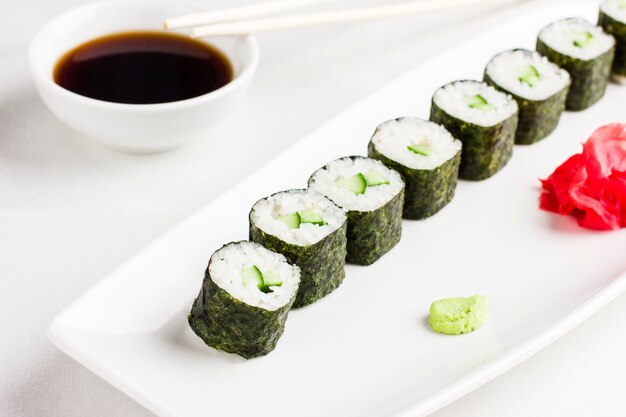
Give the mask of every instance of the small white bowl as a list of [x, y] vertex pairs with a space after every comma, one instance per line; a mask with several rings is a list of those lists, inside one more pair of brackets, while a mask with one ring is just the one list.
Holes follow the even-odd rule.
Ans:
[[159, 152], [175, 148], [197, 137], [208, 137], [207, 131], [233, 108], [248, 87], [259, 60], [258, 42], [251, 36], [211, 38], [210, 43], [228, 55], [234, 69], [234, 80], [215, 91], [194, 98], [168, 103], [137, 105], [108, 102], [85, 97], [62, 88], [53, 81], [53, 69], [57, 61], [64, 53], [86, 41], [107, 34], [132, 30], [160, 30], [164, 18], [197, 12], [203, 10], [195, 5], [172, 1], [167, 3], [151, 2], [143, 3], [116, 1], [89, 4], [66, 12], [50, 21], [35, 35], [29, 47], [29, 61], [37, 90], [48, 108], [62, 121], [79, 132], [109, 147], [126, 152], [141, 153]]

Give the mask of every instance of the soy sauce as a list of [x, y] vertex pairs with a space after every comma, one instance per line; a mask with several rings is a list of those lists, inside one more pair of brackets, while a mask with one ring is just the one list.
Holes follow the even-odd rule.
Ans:
[[149, 31], [119, 33], [105, 36], [87, 42], [69, 51], [60, 58], [53, 71], [53, 80], [60, 86], [75, 93], [88, 97], [109, 102], [133, 104], [150, 104], [172, 102], [196, 97], [213, 91], [227, 84], [233, 77], [232, 65], [226, 56], [218, 49], [206, 43], [173, 33]]

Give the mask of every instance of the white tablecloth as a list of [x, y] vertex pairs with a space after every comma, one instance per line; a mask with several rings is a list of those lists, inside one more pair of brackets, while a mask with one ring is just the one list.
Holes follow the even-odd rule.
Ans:
[[[28, 74], [25, 51], [28, 40], [41, 24], [62, 10], [82, 3], [78, 0], [3, 0], [0, 42], [0, 416], [141, 417], [153, 415], [56, 349], [46, 338], [46, 326], [57, 312], [128, 257], [328, 118], [430, 56], [516, 12], [500, 1], [489, 6], [435, 15], [259, 35], [262, 59], [258, 74], [243, 106], [211, 136], [170, 153], [148, 156], [133, 156], [113, 152], [88, 142], [59, 123], [37, 97]], [[584, 416], [623, 417], [626, 413], [626, 295], [619, 298], [557, 342], [499, 378], [434, 414], [438, 417], [527, 417]], [[339, 5], [374, 3], [369, 0], [356, 0]], [[215, 0], [204, 4], [234, 4], [226, 0]]]

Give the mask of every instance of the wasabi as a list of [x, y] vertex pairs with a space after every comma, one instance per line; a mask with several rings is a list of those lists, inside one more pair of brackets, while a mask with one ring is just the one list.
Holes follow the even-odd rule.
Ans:
[[469, 333], [477, 329], [483, 325], [488, 315], [488, 306], [486, 297], [482, 295], [476, 295], [469, 297], [456, 297], [443, 299], [436, 301], [431, 304], [430, 311], [429, 322], [433, 330], [439, 333], [450, 335], [456, 335]]

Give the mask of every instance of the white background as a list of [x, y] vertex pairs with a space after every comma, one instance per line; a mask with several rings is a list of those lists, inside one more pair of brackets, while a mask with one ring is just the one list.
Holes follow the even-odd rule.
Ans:
[[[257, 75], [242, 107], [209, 137], [173, 152], [149, 156], [132, 156], [113, 152], [91, 143], [60, 124], [47, 110], [35, 94], [27, 69], [25, 47], [36, 29], [55, 14], [83, 2], [76, 0], [0, 0], [2, 15], [0, 30], [0, 416], [145, 417], [153, 415], [57, 350], [46, 338], [46, 328], [52, 317], [77, 296], [142, 247], [330, 117], [408, 69], [449, 46], [518, 12], [509, 1], [496, 0], [489, 6], [386, 21], [307, 29], [259, 36], [262, 59]], [[554, 344], [502, 376], [438, 412], [435, 417], [528, 417], [626, 416], [626, 299], [623, 295]], [[375, 3], [369, 0], [338, 1], [340, 7]], [[207, 5], [235, 4], [226, 0], [203, 1]], [[537, 0], [533, 8], [555, 0]]]

